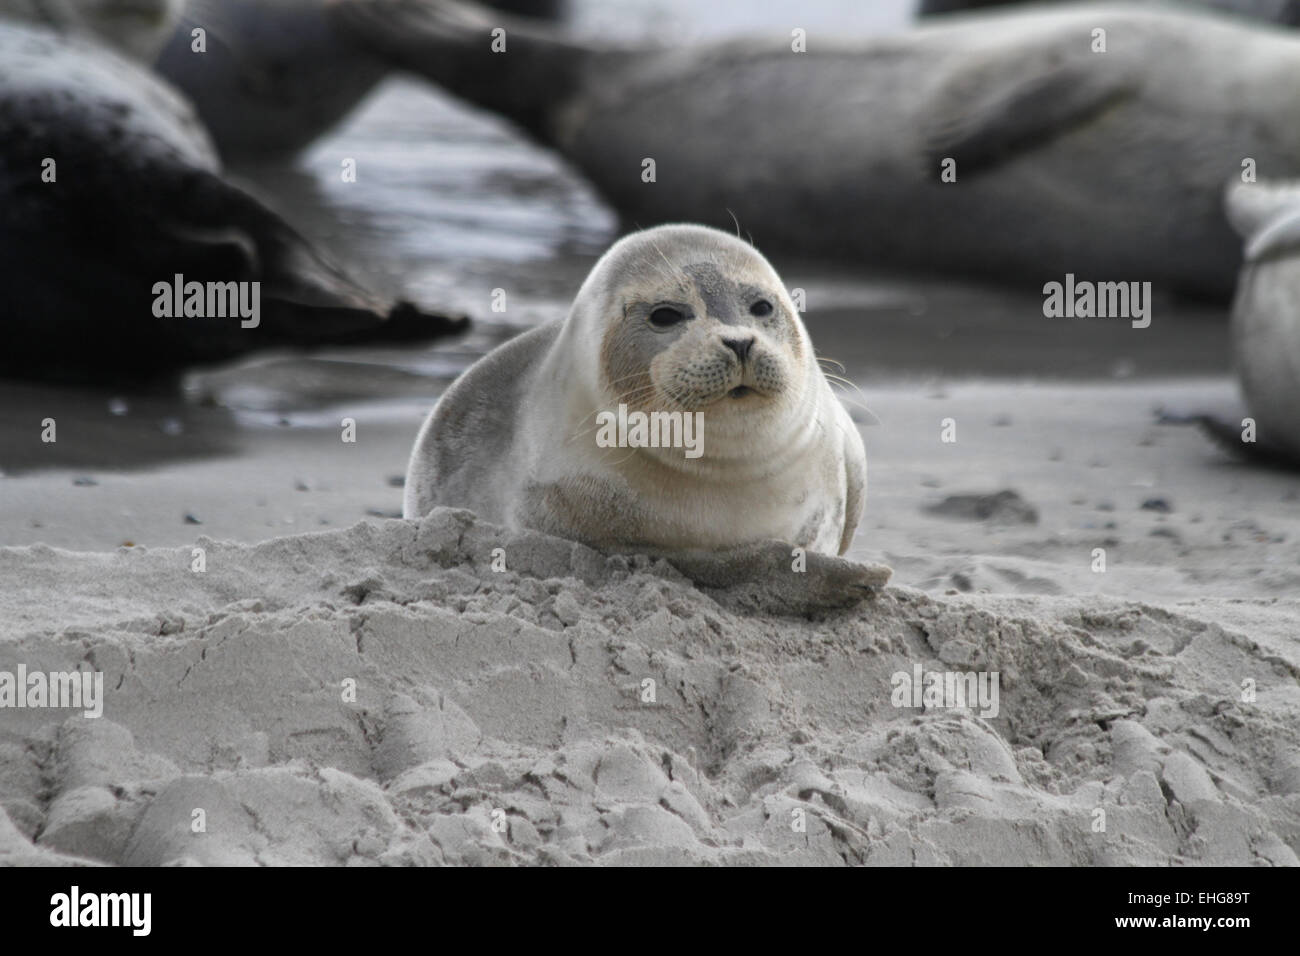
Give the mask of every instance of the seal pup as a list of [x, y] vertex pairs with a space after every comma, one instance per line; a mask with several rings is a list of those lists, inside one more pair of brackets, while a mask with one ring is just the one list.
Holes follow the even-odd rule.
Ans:
[[166, 42], [179, 18], [182, 0], [0, 0], [0, 17], [48, 27], [65, 34], [92, 37], [141, 62], [149, 63]]
[[[1278, 175], [1300, 175], [1300, 101], [1292, 94], [1300, 66], [1300, 36], [1221, 16], [1152, 6], [1064, 5], [937, 19], [902, 35], [849, 40], [813, 34], [804, 53], [792, 52], [789, 35], [692, 47], [608, 50], [460, 4], [380, 0], [342, 0], [333, 11], [378, 50], [472, 102], [503, 113], [579, 167], [628, 221], [644, 224], [675, 220], [729, 223], [731, 210], [761, 246], [882, 266], [1006, 278], [1038, 289], [1069, 274], [1095, 281], [1151, 281], [1159, 294], [1188, 291], [1227, 300], [1235, 282], [1240, 247], [1220, 208], [1222, 182], [1248, 158]], [[507, 52], [492, 53], [490, 30], [506, 28]], [[1107, 53], [1093, 52], [1094, 30], [1106, 29]]]
[[[164, 378], [190, 363], [219, 361], [263, 347], [436, 337], [458, 330], [463, 321], [422, 313], [408, 304], [387, 302], [348, 276], [261, 201], [223, 178], [212, 144], [187, 103], [156, 76], [99, 45], [14, 23], [0, 23], [0, 232], [0, 251], [9, 281], [0, 300], [0, 373], [79, 380]], [[171, 296], [158, 290], [180, 282], [186, 299], [178, 315]], [[229, 311], [233, 295], [250, 308], [247, 316]], [[192, 282], [207, 293], [191, 302]]]
[[[1235, 15], [1288, 26], [1300, 25], [1300, 0], [1181, 0], [1187, 4], [1217, 10]], [[917, 16], [923, 18], [931, 16], [985, 9], [992, 7], [1023, 3], [1027, 0], [920, 0], [917, 9]], [[1179, 0], [1145, 0], [1145, 2], [1178, 5]], [[1056, 2], [1072, 2], [1072, 0], [1028, 0], [1035, 3]]]
[[1244, 262], [1232, 311], [1231, 325], [1234, 363], [1248, 411], [1256, 424], [1255, 442], [1243, 441], [1241, 419], [1223, 424], [1207, 423], [1213, 433], [1239, 452], [1300, 467], [1300, 182], [1261, 182], [1250, 184], [1238, 182], [1230, 186], [1224, 198], [1229, 218], [1245, 241]]
[[[646, 548], [663, 551], [735, 549], [775, 540], [831, 556], [847, 551], [862, 512], [866, 489], [866, 459], [860, 435], [818, 365], [807, 333], [776, 272], [756, 249], [733, 235], [696, 225], [667, 225], [629, 235], [610, 247], [585, 279], [566, 319], [536, 328], [497, 348], [466, 371], [442, 396], [419, 433], [409, 462], [403, 515], [418, 519], [439, 505], [468, 509], [497, 524], [543, 531], [603, 549]], [[678, 441], [618, 439], [611, 427], [614, 417], [661, 422], [683, 422]]]

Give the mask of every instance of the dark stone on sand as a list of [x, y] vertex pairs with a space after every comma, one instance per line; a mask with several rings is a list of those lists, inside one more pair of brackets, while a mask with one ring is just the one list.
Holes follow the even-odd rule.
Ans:
[[184, 523], [188, 524], [197, 525], [203, 524], [201, 523], [203, 522], [192, 513], [186, 513], [184, 517]]
[[924, 508], [927, 512], [945, 517], [974, 521], [986, 521], [999, 524], [1037, 524], [1039, 512], [1015, 491], [1004, 490], [993, 494], [965, 494], [949, 496], [939, 503]]
[[1170, 513], [1174, 510], [1172, 506], [1165, 498], [1148, 498], [1141, 504], [1141, 510], [1147, 510], [1165, 514]]

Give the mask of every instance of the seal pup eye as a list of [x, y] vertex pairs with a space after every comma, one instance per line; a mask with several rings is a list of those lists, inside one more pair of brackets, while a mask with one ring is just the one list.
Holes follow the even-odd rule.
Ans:
[[765, 299], [761, 299], [751, 305], [750, 311], [753, 316], [760, 317], [765, 317], [771, 315], [774, 310], [772, 303]]
[[658, 329], [667, 329], [686, 320], [686, 316], [681, 310], [666, 306], [661, 306], [654, 309], [648, 316], [649, 324]]

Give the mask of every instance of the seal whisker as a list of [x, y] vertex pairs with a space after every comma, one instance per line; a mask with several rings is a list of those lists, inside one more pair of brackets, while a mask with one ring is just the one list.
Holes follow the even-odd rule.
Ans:
[[[641, 399], [648, 394], [653, 394], [657, 388], [652, 384], [617, 395], [615, 404], [630, 404]], [[582, 426], [586, 424], [588, 420], [604, 411], [612, 411], [612, 409], [598, 407], [586, 415], [578, 424], [578, 431], [570, 438], [570, 442], [576, 439], [599, 429], [601, 425], [595, 425], [584, 430]]]

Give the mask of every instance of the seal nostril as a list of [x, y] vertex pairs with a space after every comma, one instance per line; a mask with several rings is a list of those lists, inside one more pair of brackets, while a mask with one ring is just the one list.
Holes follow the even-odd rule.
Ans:
[[743, 339], [723, 339], [723, 343], [734, 352], [743, 364], [755, 340], [753, 336]]

